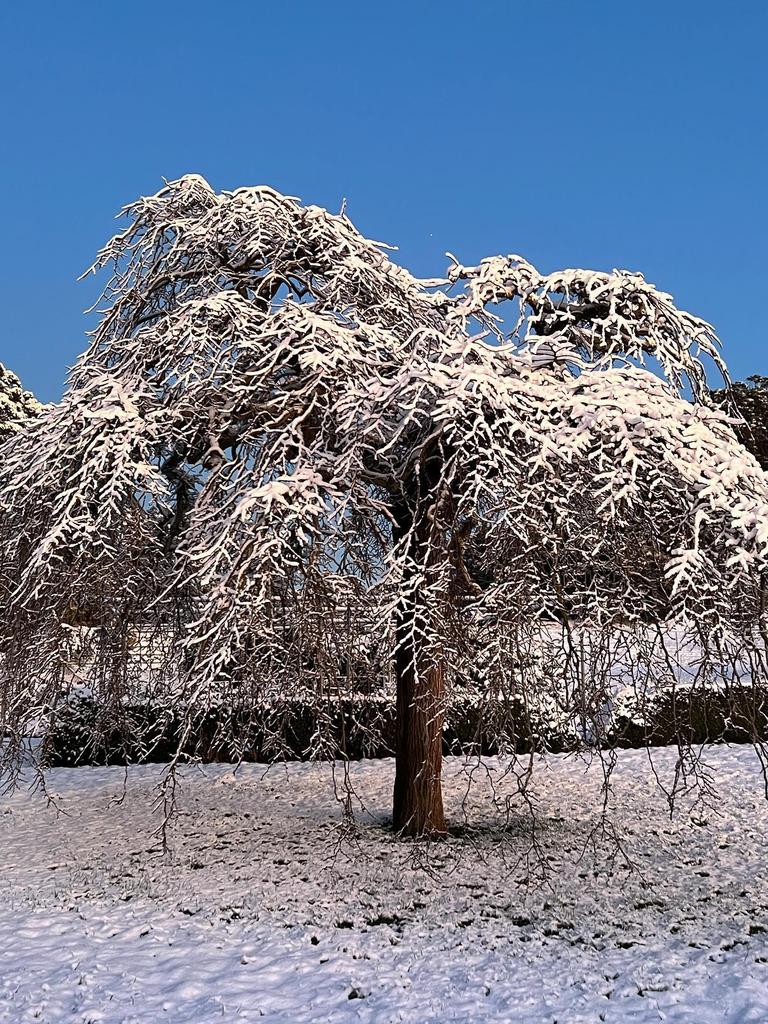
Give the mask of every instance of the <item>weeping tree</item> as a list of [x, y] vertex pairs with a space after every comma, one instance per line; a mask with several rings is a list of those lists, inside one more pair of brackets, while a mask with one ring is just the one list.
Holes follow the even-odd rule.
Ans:
[[[635, 671], [643, 686], [675, 679], [668, 642], [695, 651], [695, 678], [709, 682], [726, 671], [763, 672], [763, 570], [768, 538], [768, 481], [708, 396], [707, 372], [727, 378], [714, 331], [635, 273], [568, 270], [544, 276], [519, 255], [497, 256], [468, 267], [453, 258], [445, 279], [417, 280], [347, 219], [261, 186], [216, 194], [201, 177], [187, 176], [124, 209], [128, 226], [104, 247], [93, 269], [112, 268], [91, 344], [71, 372], [65, 400], [31, 423], [4, 454], [0, 475], [0, 539], [3, 567], [1, 724], [8, 758], [32, 721], [47, 721], [68, 694], [61, 653], [74, 606], [86, 609], [94, 637], [87, 678], [98, 706], [115, 709], [137, 693], [158, 695], [183, 716], [182, 748], [198, 716], [213, 705], [253, 709], [295, 693], [312, 694], [320, 722], [328, 700], [368, 670], [397, 703], [393, 827], [410, 835], [445, 830], [440, 781], [444, 713], [452, 692], [464, 687], [485, 700], [514, 698], [530, 707], [550, 697], [560, 713], [589, 720], [588, 742], [600, 745], [603, 701], [616, 676]], [[136, 655], [136, 636], [152, 639], [143, 658]], [[318, 731], [312, 752], [333, 753]]]

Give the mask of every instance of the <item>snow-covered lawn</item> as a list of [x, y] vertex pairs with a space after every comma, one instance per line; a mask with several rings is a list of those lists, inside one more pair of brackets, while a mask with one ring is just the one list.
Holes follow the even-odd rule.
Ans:
[[[123, 770], [96, 768], [52, 771], [48, 781], [59, 810], [37, 793], [18, 792], [0, 802], [0, 1021], [134, 1024], [266, 1021], [282, 1024], [334, 1022], [552, 1022], [645, 1021], [763, 1023], [768, 1020], [768, 811], [753, 750], [712, 747], [705, 752], [718, 788], [710, 807], [683, 800], [671, 821], [644, 751], [620, 752], [612, 815], [634, 869], [629, 869], [613, 843], [584, 844], [598, 820], [599, 768], [586, 775], [580, 760], [550, 757], [538, 767], [536, 831], [515, 811], [503, 838], [495, 829], [488, 777], [498, 780], [500, 801], [515, 788], [494, 759], [465, 802], [467, 768], [457, 759], [446, 764], [447, 807], [455, 823], [466, 817], [478, 830], [430, 846], [395, 841], [382, 826], [388, 814], [393, 768], [391, 761], [353, 763], [350, 774], [363, 805], [356, 837], [344, 834], [328, 768], [301, 764], [273, 768], [216, 766], [185, 769], [169, 854], [162, 855], [151, 806], [161, 768], [133, 769], [123, 800]], [[671, 778], [675, 751], [658, 750], [653, 761], [663, 781]], [[536, 882], [542, 856], [549, 867], [548, 884]]]

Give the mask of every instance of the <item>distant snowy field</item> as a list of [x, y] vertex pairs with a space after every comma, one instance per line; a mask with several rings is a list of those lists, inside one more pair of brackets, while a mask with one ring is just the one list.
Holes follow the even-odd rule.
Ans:
[[[392, 761], [355, 763], [349, 771], [359, 798], [357, 837], [344, 833], [328, 767], [294, 764], [265, 771], [257, 765], [186, 768], [168, 856], [160, 851], [152, 805], [160, 767], [133, 769], [123, 798], [122, 769], [92, 768], [53, 771], [48, 780], [59, 810], [37, 793], [19, 792], [0, 801], [0, 1022], [54, 1024], [210, 1024], [263, 1020], [277, 1024], [340, 1022], [530, 1022], [534, 1024], [654, 1021], [748, 1024], [768, 1022], [768, 807], [752, 748], [711, 747], [704, 751], [717, 791], [706, 807], [684, 799], [671, 821], [646, 751], [620, 752], [611, 817], [635, 870], [630, 870], [613, 844], [586, 842], [597, 823], [601, 772], [574, 758], [549, 757], [538, 765], [536, 831], [515, 803], [504, 839], [490, 827], [496, 816], [488, 779], [496, 780], [497, 806], [516, 790], [497, 759], [476, 774], [476, 786], [466, 798], [467, 766], [455, 759], [446, 764], [447, 810], [456, 824], [467, 818], [478, 830], [429, 846], [395, 841], [385, 830], [393, 773]], [[671, 781], [675, 750], [654, 751], [654, 768], [663, 784]], [[549, 867], [549, 883], [535, 882], [542, 857]]]

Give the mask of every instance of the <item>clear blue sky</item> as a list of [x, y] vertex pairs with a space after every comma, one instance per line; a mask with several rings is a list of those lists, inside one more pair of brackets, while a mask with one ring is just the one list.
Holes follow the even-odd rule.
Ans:
[[335, 209], [346, 196], [350, 215], [367, 234], [401, 245], [401, 258], [420, 274], [441, 274], [447, 248], [467, 262], [498, 252], [520, 252], [544, 270], [574, 265], [636, 269], [718, 327], [734, 375], [768, 371], [766, 340], [767, 279], [768, 7], [763, 0], [604, 2], [333, 0], [321, 2], [93, 0], [4, 1], [0, 15], [2, 237], [0, 283], [3, 317], [0, 358], [45, 400], [59, 396], [67, 367], [82, 349], [94, 284], [75, 282], [114, 227], [118, 207], [187, 171], [203, 173], [217, 189], [262, 182]]

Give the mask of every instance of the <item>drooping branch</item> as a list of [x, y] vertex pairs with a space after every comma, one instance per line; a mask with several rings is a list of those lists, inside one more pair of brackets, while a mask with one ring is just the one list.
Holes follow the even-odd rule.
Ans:
[[648, 355], [656, 358], [669, 382], [679, 391], [687, 384], [698, 402], [706, 398], [708, 387], [702, 356], [706, 357], [727, 383], [728, 376], [714, 329], [708, 323], [675, 307], [671, 296], [648, 284], [641, 274], [617, 270], [610, 273], [580, 270], [568, 270], [541, 276], [530, 263], [518, 256], [488, 258], [476, 267], [464, 267], [457, 263], [449, 271], [451, 281], [467, 281], [469, 290], [455, 303], [455, 314], [463, 323], [482, 312], [487, 305], [518, 299], [522, 312], [513, 333], [536, 362], [538, 357], [586, 359], [590, 363], [602, 357], [643, 361]]

